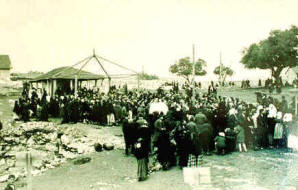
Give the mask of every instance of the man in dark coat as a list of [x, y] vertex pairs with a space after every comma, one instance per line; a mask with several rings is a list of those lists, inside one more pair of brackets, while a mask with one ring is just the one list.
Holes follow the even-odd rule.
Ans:
[[136, 143], [138, 136], [138, 129], [136, 121], [127, 117], [125, 117], [122, 123], [122, 130], [124, 138], [125, 144], [125, 154], [129, 156], [130, 150], [133, 154], [134, 150], [134, 144]]
[[70, 119], [69, 113], [70, 107], [70, 103], [68, 98], [66, 98], [62, 101], [65, 103], [63, 103], [64, 105], [62, 109], [62, 115], [63, 119], [62, 120], [62, 124], [65, 123], [69, 123]]
[[157, 158], [159, 162], [162, 166], [163, 170], [166, 170], [170, 168], [174, 163], [172, 162], [175, 157], [173, 147], [171, 144], [169, 133], [165, 130], [161, 130], [156, 143], [157, 151]]
[[177, 155], [179, 159], [179, 165], [181, 169], [184, 167], [186, 167], [188, 162], [188, 158], [191, 151], [191, 146], [190, 135], [189, 131], [186, 127], [186, 122], [182, 123], [180, 123], [175, 130], [174, 135], [175, 140], [177, 144]]
[[58, 101], [56, 97], [51, 97], [50, 100], [48, 108], [49, 106], [49, 114], [53, 117], [58, 117], [59, 115], [59, 105]]
[[70, 110], [69, 108], [70, 116], [70, 121], [74, 123], [76, 123], [80, 121], [80, 116], [79, 103], [77, 98], [75, 98], [71, 101], [70, 106]]
[[30, 106], [28, 102], [26, 100], [22, 99], [20, 101], [20, 110], [21, 120], [24, 120], [22, 121], [26, 122], [30, 120], [30, 111], [29, 113]]
[[21, 113], [21, 108], [19, 102], [20, 102], [20, 98], [18, 102], [18, 100], [16, 100], [14, 105], [13, 112], [17, 114], [16, 115], [20, 117]]
[[38, 110], [39, 114], [37, 114], [38, 118], [38, 120], [43, 121], [48, 121], [49, 116], [48, 109], [49, 111], [48, 107], [48, 103], [46, 102], [42, 102], [40, 109], [39, 107]]
[[225, 130], [226, 146], [226, 153], [229, 153], [234, 151], [236, 146], [236, 132], [233, 130], [229, 128], [226, 128]]

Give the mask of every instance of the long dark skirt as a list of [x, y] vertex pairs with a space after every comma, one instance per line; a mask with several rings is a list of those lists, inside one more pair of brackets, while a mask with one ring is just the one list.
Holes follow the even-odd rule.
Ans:
[[138, 168], [137, 175], [139, 181], [142, 181], [146, 179], [147, 178], [148, 170], [148, 158], [142, 158], [137, 160], [138, 164]]

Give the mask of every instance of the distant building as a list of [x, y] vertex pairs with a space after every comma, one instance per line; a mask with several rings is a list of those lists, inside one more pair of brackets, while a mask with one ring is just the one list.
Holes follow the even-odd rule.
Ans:
[[29, 81], [45, 73], [35, 71], [31, 71], [27, 73], [11, 73], [10, 75], [10, 79], [13, 81], [25, 81], [23, 82]]
[[293, 70], [296, 74], [298, 78], [298, 66], [297, 66], [293, 68]]
[[49, 72], [36, 77], [34, 79], [30, 80], [31, 86], [37, 89], [42, 91], [46, 90], [47, 94], [51, 96], [55, 95], [57, 89], [58, 90], [63, 92], [62, 93], [70, 94], [75, 90], [76, 82], [76, 78], [77, 80], [77, 86], [79, 89], [82, 85], [82, 82], [86, 81], [87, 82], [94, 81], [95, 86], [97, 86], [97, 81], [100, 80], [104, 80], [104, 77], [100, 75], [94, 74], [83, 70], [79, 70], [75, 68], [71, 67], [59, 67]]
[[286, 68], [282, 71], [280, 76], [282, 77], [283, 82], [287, 82], [286, 81], [290, 84], [294, 83], [292, 82], [296, 80], [297, 80], [298, 74], [298, 66], [291, 68]]
[[10, 73], [12, 66], [11, 68], [11, 64], [10, 59], [8, 55], [0, 55], [0, 81], [9, 81], [10, 79]]

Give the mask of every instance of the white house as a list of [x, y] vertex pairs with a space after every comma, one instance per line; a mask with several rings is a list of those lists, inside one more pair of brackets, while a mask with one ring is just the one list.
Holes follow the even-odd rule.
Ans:
[[288, 81], [291, 85], [293, 82], [293, 81], [297, 79], [298, 73], [298, 66], [291, 68], [286, 68], [281, 72], [281, 76], [283, 80], [283, 82]]

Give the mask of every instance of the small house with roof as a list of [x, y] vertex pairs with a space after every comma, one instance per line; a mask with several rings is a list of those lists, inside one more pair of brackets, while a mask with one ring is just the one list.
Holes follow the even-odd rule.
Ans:
[[8, 55], [0, 55], [0, 81], [9, 81], [10, 79], [10, 73], [12, 66], [11, 68], [11, 63], [10, 59]]

